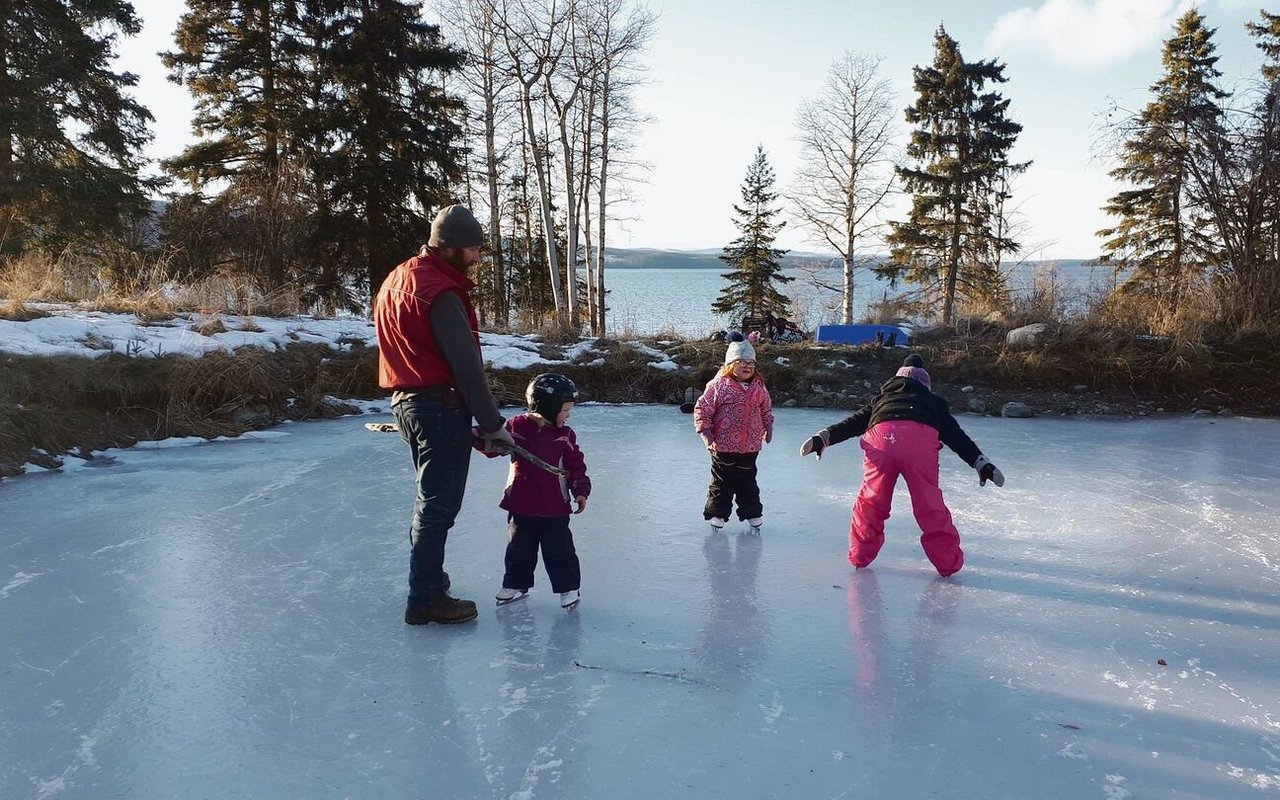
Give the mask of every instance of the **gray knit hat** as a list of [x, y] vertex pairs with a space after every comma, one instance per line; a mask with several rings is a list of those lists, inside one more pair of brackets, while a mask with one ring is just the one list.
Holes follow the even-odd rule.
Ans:
[[430, 239], [427, 246], [434, 248], [443, 247], [463, 248], [481, 246], [486, 242], [482, 226], [469, 209], [459, 203], [441, 209], [432, 222]]
[[724, 364], [729, 365], [739, 360], [743, 360], [756, 361], [756, 355], [755, 350], [749, 342], [744, 340], [731, 342], [726, 349]]

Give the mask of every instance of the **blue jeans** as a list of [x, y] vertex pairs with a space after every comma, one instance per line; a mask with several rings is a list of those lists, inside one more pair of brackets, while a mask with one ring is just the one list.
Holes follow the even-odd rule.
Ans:
[[410, 396], [392, 406], [402, 437], [409, 446], [416, 472], [417, 490], [410, 531], [411, 548], [408, 602], [413, 604], [430, 602], [445, 594], [443, 583], [444, 550], [448, 532], [461, 508], [467, 479], [471, 450], [470, 414], [454, 396], [424, 395]]

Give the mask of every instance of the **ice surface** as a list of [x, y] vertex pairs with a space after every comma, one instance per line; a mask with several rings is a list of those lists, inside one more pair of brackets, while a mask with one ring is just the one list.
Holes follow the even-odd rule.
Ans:
[[938, 579], [920, 552], [906, 494], [900, 486], [884, 552], [871, 570], [853, 572], [844, 557], [850, 503], [861, 473], [855, 441], [833, 448], [822, 462], [797, 457], [799, 442], [840, 412], [781, 409], [776, 437], [759, 462], [767, 522], [759, 538], [738, 521], [714, 536], [700, 518], [709, 465], [687, 417], [669, 407], [579, 406], [573, 417], [596, 487], [587, 513], [572, 519], [585, 577], [580, 609], [563, 613], [541, 573], [531, 598], [498, 610], [505, 522], [497, 503], [507, 466], [476, 457], [466, 505], [449, 543], [447, 563], [457, 594], [479, 601], [475, 625], [410, 627], [401, 622], [412, 484], [407, 451], [397, 435], [367, 432], [364, 417], [281, 426], [270, 436], [192, 446], [115, 452], [91, 468], [26, 476], [0, 484], [0, 798], [1011, 798], [1254, 798], [1280, 793], [1280, 491], [1280, 425], [1273, 421], [1216, 418], [1119, 421], [960, 419], [1009, 479], [1005, 488], [978, 488], [975, 474], [944, 450], [942, 484], [963, 536], [969, 565], [953, 579]]

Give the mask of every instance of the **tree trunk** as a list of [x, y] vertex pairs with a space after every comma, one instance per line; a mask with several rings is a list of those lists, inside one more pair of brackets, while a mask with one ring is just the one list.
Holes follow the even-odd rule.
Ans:
[[578, 193], [581, 204], [581, 212], [579, 222], [583, 240], [588, 329], [593, 336], [601, 335], [597, 329], [597, 308], [598, 302], [595, 283], [594, 266], [595, 257], [592, 246], [590, 189], [593, 177], [594, 162], [592, 154], [596, 97], [595, 87], [589, 92], [586, 105], [582, 116], [581, 145], [581, 182]]
[[845, 244], [843, 271], [843, 299], [842, 320], [845, 325], [853, 324], [854, 286], [854, 251], [856, 232], [856, 212], [857, 208], [856, 189], [859, 180], [858, 157], [857, 117], [855, 113], [850, 122], [851, 127], [849, 160], [850, 170], [850, 181], [846, 189], [846, 214], [844, 222]]
[[554, 111], [558, 137], [562, 153], [562, 169], [564, 200], [564, 211], [566, 219], [566, 303], [565, 308], [569, 323], [574, 325], [578, 324], [577, 270], [579, 226], [579, 205], [574, 185], [576, 159], [568, 134], [569, 116], [579, 93], [582, 79], [580, 75], [575, 77], [576, 82], [568, 97], [562, 100], [554, 96], [551, 73], [544, 76], [544, 88]]
[[505, 276], [505, 249], [502, 234], [499, 192], [499, 177], [496, 141], [496, 80], [491, 47], [487, 53], [484, 71], [484, 127], [486, 175], [489, 202], [490, 250], [494, 273], [493, 278], [495, 321], [504, 328], [509, 324], [510, 303], [507, 294], [507, 286]]
[[530, 147], [537, 183], [548, 266], [554, 303], [557, 316], [563, 315], [564, 307], [563, 293], [558, 263], [558, 251], [550, 198], [550, 191], [543, 156], [538, 142], [532, 109], [531, 86], [522, 82], [521, 100], [527, 135], [526, 144]]
[[[262, 31], [262, 51], [259, 63], [264, 65], [260, 73], [262, 85], [262, 104], [266, 118], [263, 122], [264, 142], [264, 179], [273, 185], [272, 204], [280, 202], [277, 192], [280, 178], [280, 149], [279, 114], [276, 81], [276, 57], [273, 38], [274, 34], [271, 0], [259, 0], [258, 9]], [[271, 244], [264, 267], [264, 279], [271, 288], [280, 288], [284, 282], [283, 254], [277, 244], [276, 232], [272, 232], [269, 240]]]
[[[14, 147], [12, 127], [14, 123], [11, 116], [11, 100], [7, 92], [0, 92], [0, 112], [0, 191], [0, 214], [10, 210], [5, 207], [11, 200], [10, 195], [16, 187], [14, 183]], [[0, 87], [8, 88], [8, 54], [9, 50], [8, 31], [8, 21], [12, 12], [10, 0], [0, 0], [0, 82]], [[4, 219], [0, 229], [0, 246], [4, 243], [11, 219]]]
[[953, 321], [954, 300], [959, 268], [963, 202], [957, 191], [957, 195], [952, 202], [952, 212], [953, 216], [947, 266], [947, 274], [945, 280], [943, 316], [943, 324], [950, 325]]
[[611, 109], [610, 105], [612, 90], [612, 64], [609, 60], [604, 68], [601, 92], [600, 156], [598, 186], [598, 225], [596, 245], [596, 273], [595, 277], [597, 301], [598, 329], [600, 336], [607, 336], [607, 301], [605, 269], [608, 170], [610, 162], [610, 148], [609, 141]]

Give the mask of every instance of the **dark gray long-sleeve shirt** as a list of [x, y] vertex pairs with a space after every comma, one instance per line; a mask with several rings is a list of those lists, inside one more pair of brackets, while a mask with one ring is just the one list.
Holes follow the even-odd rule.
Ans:
[[431, 328], [436, 344], [454, 376], [456, 389], [460, 394], [465, 405], [475, 419], [482, 433], [490, 433], [502, 427], [504, 422], [487, 382], [481, 354], [477, 346], [466, 309], [456, 291], [446, 291], [437, 296], [431, 306], [429, 314]]

